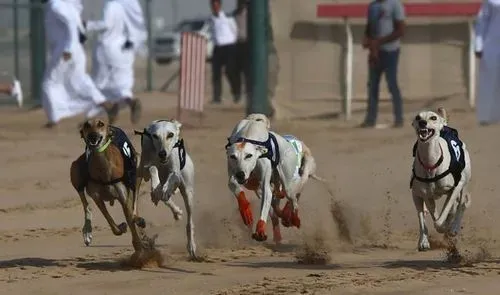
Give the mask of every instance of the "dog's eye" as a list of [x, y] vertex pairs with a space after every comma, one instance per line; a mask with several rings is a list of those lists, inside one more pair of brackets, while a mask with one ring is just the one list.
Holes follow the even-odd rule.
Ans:
[[421, 119], [421, 118], [418, 114], [415, 118], [416, 121], [420, 121]]
[[230, 155], [230, 158], [234, 160], [236, 160], [236, 156], [234, 155]]
[[167, 135], [167, 139], [169, 139], [173, 137], [175, 135], [171, 132], [170, 131]]
[[431, 120], [436, 121], [437, 120], [437, 116], [431, 116], [430, 118]]
[[101, 121], [99, 121], [97, 125], [100, 129], [101, 128], [104, 127], [104, 123]]
[[245, 159], [250, 159], [252, 156], [252, 154], [246, 154], [245, 157]]

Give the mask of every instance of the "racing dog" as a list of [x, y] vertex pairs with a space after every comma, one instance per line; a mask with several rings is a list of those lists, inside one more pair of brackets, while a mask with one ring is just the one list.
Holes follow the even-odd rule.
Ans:
[[[85, 219], [82, 231], [85, 245], [90, 245], [92, 238], [91, 211], [85, 195], [85, 191], [93, 200], [106, 219], [115, 235], [121, 235], [127, 231], [127, 223], [131, 231], [133, 246], [136, 251], [141, 250], [143, 238], [139, 234], [136, 224], [144, 228], [145, 224], [143, 219], [133, 215], [132, 208], [136, 193], [135, 179], [136, 171], [136, 151], [124, 132], [119, 128], [107, 125], [105, 121], [98, 119], [92, 119], [85, 122], [80, 129], [80, 134], [86, 145], [85, 153], [71, 164], [70, 176], [72, 184], [79, 194], [84, 209]], [[117, 199], [122, 207], [127, 222], [117, 225], [108, 211], [105, 202], [109, 202], [112, 206]]]
[[[445, 108], [439, 108], [437, 112], [429, 111], [422, 111], [414, 119], [412, 125], [416, 132], [417, 140], [413, 148], [413, 155], [414, 159], [410, 186], [419, 221], [420, 235], [418, 243], [418, 251], [424, 251], [430, 249], [430, 245], [424, 215], [424, 202], [428, 209], [437, 231], [449, 237], [456, 236], [461, 228], [461, 222], [465, 209], [471, 205], [471, 196], [467, 188], [471, 178], [471, 166], [469, 154], [465, 144], [459, 139], [457, 130], [447, 126], [448, 119]], [[443, 196], [447, 197], [440, 214], [438, 214], [435, 202]]]
[[276, 214], [280, 216], [284, 225], [300, 227], [300, 220], [298, 214], [298, 199], [305, 183], [309, 177], [318, 177], [314, 175], [316, 166], [313, 157], [311, 162], [303, 158], [303, 143], [292, 137], [283, 137], [274, 132], [268, 130], [268, 125], [262, 121], [242, 119], [233, 130], [226, 146], [226, 152], [228, 159], [229, 188], [237, 199], [241, 216], [246, 225], [253, 225], [253, 217], [247, 200], [241, 186], [245, 187], [250, 190], [254, 190], [261, 199], [261, 208], [260, 217], [253, 238], [259, 241], [263, 241], [267, 239], [265, 231], [265, 224], [272, 205], [272, 193], [276, 196], [284, 196], [289, 200], [283, 211], [279, 212], [278, 204], [273, 205]]
[[186, 228], [187, 240], [187, 250], [192, 260], [197, 259], [196, 252], [196, 246], [194, 236], [194, 225], [192, 216], [194, 196], [194, 165], [189, 155], [186, 151], [183, 140], [180, 135], [181, 128], [182, 124], [175, 120], [155, 120], [148, 125], [143, 131], [135, 131], [135, 134], [141, 135], [141, 145], [142, 149], [137, 178], [136, 187], [139, 188], [143, 179], [147, 181], [151, 180], [151, 200], [156, 206], [161, 201], [171, 209], [175, 219], [177, 220], [181, 219], [183, 211], [175, 204], [171, 198], [178, 190], [182, 195], [187, 213], [187, 224]]

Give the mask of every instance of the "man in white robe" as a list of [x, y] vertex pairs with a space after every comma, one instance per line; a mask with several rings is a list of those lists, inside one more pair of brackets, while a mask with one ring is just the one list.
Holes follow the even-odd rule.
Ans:
[[131, 121], [135, 124], [140, 120], [141, 106], [139, 99], [133, 97], [134, 73], [134, 67], [135, 53], [141, 46], [147, 38], [141, 6], [137, 0], [108, 0], [105, 4], [103, 14], [103, 19], [98, 21], [87, 21], [86, 26], [87, 32], [96, 31], [100, 33], [94, 52], [92, 77], [96, 85], [105, 96], [108, 101], [115, 102], [126, 102], [129, 106], [131, 110]]
[[476, 56], [480, 58], [479, 69], [479, 77], [478, 94], [476, 106], [476, 113], [478, 121], [481, 125], [485, 125], [500, 122], [500, 0], [483, 0], [481, 7], [476, 20], [476, 37], [475, 44]]
[[84, 30], [81, 18], [81, 0], [48, 0], [46, 5], [45, 24], [46, 38], [50, 54], [50, 58], [45, 72], [42, 87], [42, 104], [48, 118], [46, 126], [50, 128], [56, 126], [62, 119], [78, 115], [100, 107], [107, 111], [111, 124], [116, 116], [116, 108], [110, 103], [105, 101], [105, 98], [95, 85], [90, 77], [86, 72], [86, 56], [81, 42]]

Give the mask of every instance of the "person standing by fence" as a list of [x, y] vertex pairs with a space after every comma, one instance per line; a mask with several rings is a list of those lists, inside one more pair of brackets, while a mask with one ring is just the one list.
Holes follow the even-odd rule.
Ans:
[[236, 61], [237, 57], [236, 52], [237, 30], [237, 26], [234, 18], [226, 15], [221, 7], [222, 5], [221, 0], [210, 0], [211, 8], [213, 14], [210, 21], [214, 46], [212, 57], [212, 82], [213, 92], [212, 103], [219, 104], [221, 103], [222, 88], [222, 68], [224, 67], [225, 71], [231, 90], [234, 102], [237, 103], [241, 100], [241, 81], [238, 86], [239, 79], [236, 79]]
[[360, 127], [375, 127], [378, 110], [380, 79], [385, 72], [389, 92], [392, 97], [394, 118], [395, 117], [394, 127], [403, 127], [403, 104], [397, 77], [400, 52], [400, 38], [404, 35], [405, 15], [404, 7], [400, 0], [374, 0], [369, 4], [368, 11], [368, 17], [365, 32], [365, 38], [362, 46], [369, 49], [369, 59], [368, 104], [366, 117]]
[[[236, 9], [233, 14], [236, 20], [238, 28], [238, 35], [236, 48], [237, 54], [237, 72], [239, 85], [241, 85], [241, 75], [244, 76], [245, 89], [247, 93], [247, 114], [251, 104], [251, 93], [250, 64], [251, 60], [249, 43], [248, 40], [248, 31], [247, 22], [249, 11], [249, 0], [238, 0]], [[273, 98], [274, 98], [278, 81], [279, 67], [279, 61], [276, 49], [274, 43], [274, 37], [269, 7], [268, 9], [269, 13], [266, 19], [266, 35], [268, 39], [268, 90], [268, 98], [270, 102], [271, 111], [269, 115], [271, 118], [276, 116], [276, 107]]]
[[100, 32], [98, 41], [94, 50], [92, 78], [99, 89], [106, 97], [108, 101], [116, 103], [125, 102], [129, 105], [131, 112], [131, 120], [135, 125], [140, 120], [141, 110], [141, 104], [139, 99], [133, 97], [135, 47], [140, 46], [142, 41], [133, 39], [131, 23], [128, 19], [129, 14], [135, 15], [143, 21], [142, 10], [137, 0], [108, 0], [105, 4], [103, 14], [103, 19], [99, 21], [88, 21], [86, 25], [87, 32], [96, 31]]
[[476, 108], [476, 116], [481, 126], [500, 122], [500, 99], [499, 95], [500, 91], [500, 0], [484, 0], [477, 16], [476, 25], [476, 35], [475, 46], [476, 56], [480, 58], [479, 69], [479, 77], [478, 94]]

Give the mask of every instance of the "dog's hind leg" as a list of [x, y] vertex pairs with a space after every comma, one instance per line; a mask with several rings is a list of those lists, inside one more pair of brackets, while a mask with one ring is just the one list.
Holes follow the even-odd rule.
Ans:
[[424, 204], [424, 200], [418, 196], [414, 195], [413, 194], [413, 199], [415, 207], [417, 211], [419, 224], [419, 233], [418, 250], [421, 251], [425, 251], [430, 249], [430, 244], [428, 238], [428, 230], [425, 223], [425, 218], [423, 210]]
[[[109, 213], [105, 204], [103, 200], [99, 199], [94, 199], [94, 201], [97, 206], [105, 218], [111, 228], [113, 234], [118, 236], [123, 234], [127, 232], [127, 223], [121, 223], [120, 225], [116, 225], [115, 221]], [[122, 200], [119, 201], [122, 202]]]
[[196, 251], [196, 246], [194, 234], [195, 227], [194, 225], [192, 213], [193, 213], [193, 207], [194, 193], [192, 188], [181, 187], [180, 191], [183, 198], [187, 214], [186, 234], [187, 238], [187, 250], [189, 255], [192, 260], [197, 260]]
[[119, 194], [118, 199], [122, 208], [124, 215], [131, 232], [132, 238], [132, 243], [135, 251], [139, 251], [144, 250], [143, 241], [139, 235], [134, 218], [133, 213], [133, 205], [132, 201], [133, 201], [132, 191], [128, 190], [123, 184], [119, 183], [119, 184], [115, 185], [116, 190]]
[[273, 230], [273, 240], [276, 244], [280, 244], [282, 240], [282, 237], [280, 228], [279, 215], [278, 216], [280, 199], [277, 197], [273, 197], [272, 205], [272, 209], [270, 212], [270, 218], [272, 222]]

